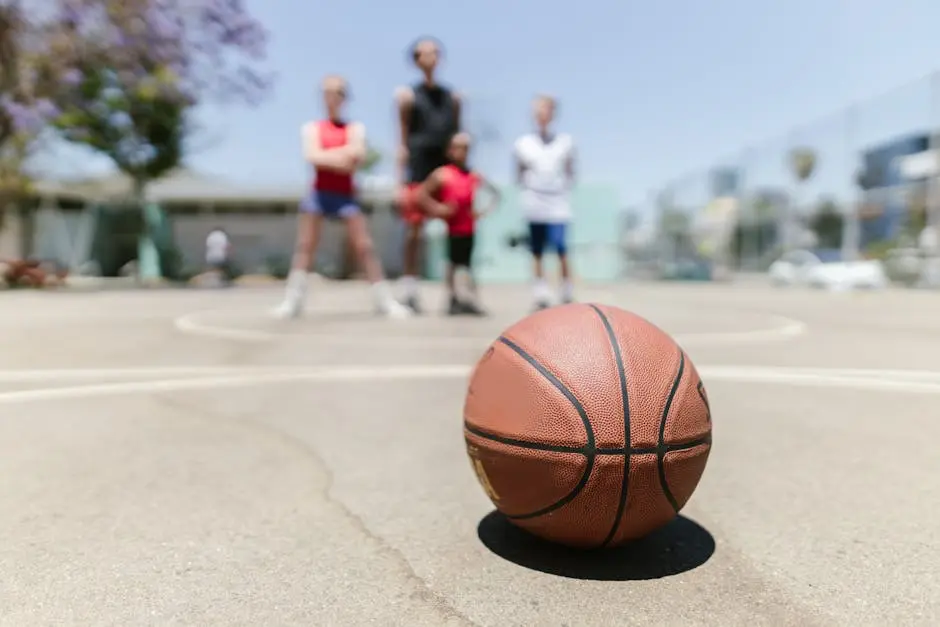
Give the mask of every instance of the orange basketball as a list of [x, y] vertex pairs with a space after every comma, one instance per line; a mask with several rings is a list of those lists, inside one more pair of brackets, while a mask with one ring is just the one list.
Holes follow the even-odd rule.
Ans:
[[665, 332], [637, 315], [606, 305], [572, 304], [537, 312], [510, 327], [490, 346], [473, 371], [464, 408], [466, 445], [477, 477], [498, 510], [513, 523], [544, 539], [577, 547], [611, 547], [647, 534], [671, 521], [690, 498], [704, 470], [711, 447], [711, 417], [707, 396], [699, 375], [687, 355]]

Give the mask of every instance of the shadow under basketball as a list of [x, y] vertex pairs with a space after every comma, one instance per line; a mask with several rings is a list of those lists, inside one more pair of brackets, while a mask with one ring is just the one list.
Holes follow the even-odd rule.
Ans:
[[680, 515], [670, 523], [646, 537], [617, 548], [601, 550], [579, 550], [548, 543], [511, 524], [502, 514], [494, 510], [482, 519], [478, 526], [478, 537], [487, 548], [499, 557], [523, 567], [545, 573], [574, 579], [606, 581], [632, 581], [657, 579], [690, 571], [704, 564], [714, 554], [716, 544], [713, 536], [702, 526], [690, 519]]

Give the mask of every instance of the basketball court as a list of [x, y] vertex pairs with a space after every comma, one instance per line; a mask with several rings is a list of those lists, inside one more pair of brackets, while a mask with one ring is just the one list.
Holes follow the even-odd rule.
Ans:
[[[266, 319], [264, 309], [277, 302], [280, 290], [178, 291], [2, 294], [0, 309], [5, 338], [0, 360], [0, 594], [3, 625], [484, 625], [940, 625], [940, 420], [940, 296], [913, 292], [843, 295], [719, 285], [625, 285], [582, 292], [581, 297], [630, 308], [674, 334], [695, 362], [708, 388], [714, 420], [714, 447], [702, 482], [680, 519], [645, 541], [601, 555], [585, 555], [546, 547], [521, 535], [494, 514], [466, 459], [460, 413], [469, 368], [501, 330], [526, 313], [529, 294], [521, 288], [484, 287], [490, 320], [428, 318], [397, 323], [371, 318], [367, 291], [356, 284], [314, 286], [317, 305], [308, 318], [290, 324]], [[424, 301], [443, 306], [443, 295], [429, 287]]]

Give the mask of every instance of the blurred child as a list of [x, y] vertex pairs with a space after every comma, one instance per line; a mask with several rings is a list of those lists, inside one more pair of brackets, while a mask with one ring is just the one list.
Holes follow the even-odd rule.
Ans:
[[376, 252], [366, 219], [356, 199], [354, 175], [366, 154], [366, 135], [363, 123], [347, 121], [343, 112], [348, 92], [347, 82], [341, 77], [332, 75], [323, 79], [322, 90], [327, 117], [322, 120], [306, 123], [302, 128], [304, 158], [314, 168], [315, 176], [311, 192], [301, 203], [299, 209], [297, 239], [284, 299], [274, 312], [277, 317], [294, 318], [302, 315], [306, 299], [307, 274], [315, 257], [324, 219], [338, 219], [344, 222], [349, 240], [371, 285], [377, 313], [394, 319], [407, 318], [412, 313], [394, 299], [384, 277], [384, 272]]
[[[472, 273], [472, 257], [474, 246], [476, 220], [496, 208], [502, 197], [495, 186], [469, 167], [468, 162], [471, 140], [469, 134], [461, 131], [452, 137], [448, 146], [448, 164], [434, 170], [417, 191], [417, 202], [429, 216], [445, 219], [448, 230], [448, 264], [446, 280], [449, 297], [448, 315], [486, 315], [480, 306], [477, 285]], [[459, 269], [467, 274], [471, 295], [470, 299], [461, 298], [456, 288], [456, 275]], [[490, 201], [484, 209], [479, 211], [474, 208], [475, 194], [481, 185], [490, 193]]]

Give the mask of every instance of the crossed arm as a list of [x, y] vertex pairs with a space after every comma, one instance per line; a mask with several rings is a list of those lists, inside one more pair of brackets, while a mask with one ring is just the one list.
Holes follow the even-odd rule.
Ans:
[[[574, 186], [576, 175], [576, 153], [573, 146], [565, 163], [565, 172], [569, 186]], [[525, 174], [527, 167], [520, 154], [517, 147], [514, 155], [516, 164], [516, 178], [517, 184], [521, 186], [524, 182]]]
[[365, 126], [361, 123], [353, 123], [349, 124], [347, 144], [341, 147], [324, 149], [320, 138], [319, 127], [315, 122], [305, 124], [302, 128], [302, 146], [305, 160], [313, 166], [345, 173], [354, 173], [365, 158], [367, 151]]

